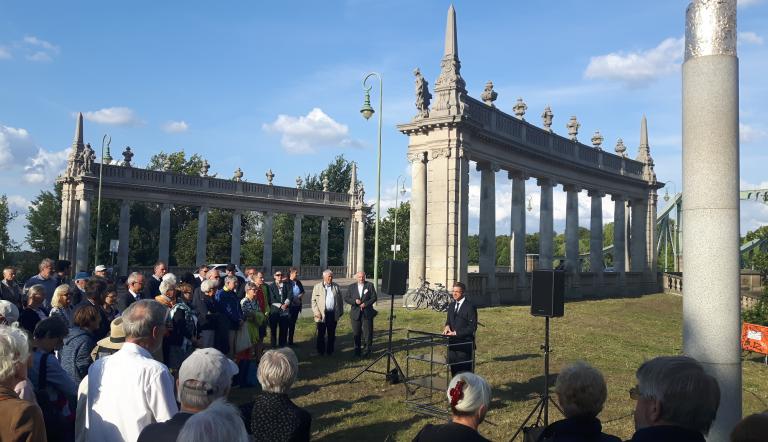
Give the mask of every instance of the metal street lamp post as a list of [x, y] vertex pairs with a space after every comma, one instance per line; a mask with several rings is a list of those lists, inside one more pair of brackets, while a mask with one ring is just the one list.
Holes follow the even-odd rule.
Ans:
[[396, 260], [397, 253], [398, 249], [397, 238], [397, 222], [399, 209], [398, 198], [398, 190], [397, 188], [400, 183], [401, 177], [403, 182], [399, 194], [403, 196], [406, 191], [404, 186], [405, 178], [399, 175], [396, 182], [395, 207], [394, 222], [393, 243], [393, 260]]
[[[109, 152], [109, 146], [111, 142], [111, 138], [108, 134], [104, 134], [102, 141], [101, 154], [101, 159], [99, 167], [99, 181], [98, 185], [97, 208], [96, 234], [94, 252], [94, 268], [98, 263], [100, 236], [101, 199], [102, 191], [103, 167], [106, 159], [111, 162], [111, 156]], [[106, 146], [106, 157], [105, 154], [105, 144]]]
[[379, 289], [378, 270], [379, 242], [380, 209], [381, 189], [381, 166], [382, 144], [382, 114], [383, 92], [383, 83], [381, 75], [375, 72], [371, 72], [364, 77], [363, 84], [363, 88], [365, 92], [365, 99], [364, 104], [360, 111], [363, 117], [368, 120], [375, 112], [370, 103], [370, 91], [373, 87], [367, 85], [368, 79], [373, 76], [378, 77], [379, 83], [378, 141], [377, 170], [377, 184], [376, 209], [374, 244], [374, 255], [373, 272], [374, 284], [378, 293]]

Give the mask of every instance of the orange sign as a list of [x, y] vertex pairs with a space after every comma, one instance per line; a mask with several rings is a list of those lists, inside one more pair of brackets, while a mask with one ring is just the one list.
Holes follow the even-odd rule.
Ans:
[[743, 323], [742, 328], [741, 343], [743, 351], [744, 350], [768, 355], [768, 327], [747, 323]]

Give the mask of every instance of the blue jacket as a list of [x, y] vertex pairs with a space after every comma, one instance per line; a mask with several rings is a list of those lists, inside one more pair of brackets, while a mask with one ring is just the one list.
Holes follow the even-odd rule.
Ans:
[[64, 345], [60, 353], [61, 363], [62, 367], [73, 381], [79, 385], [82, 379], [87, 375], [89, 366], [93, 362], [90, 356], [91, 352], [96, 345], [96, 341], [90, 332], [76, 326], [71, 328], [68, 335], [64, 340]]
[[214, 296], [217, 306], [217, 310], [222, 313], [230, 322], [230, 328], [233, 330], [237, 330], [239, 326], [239, 323], [242, 319], [242, 314], [237, 296], [234, 292], [221, 289]]

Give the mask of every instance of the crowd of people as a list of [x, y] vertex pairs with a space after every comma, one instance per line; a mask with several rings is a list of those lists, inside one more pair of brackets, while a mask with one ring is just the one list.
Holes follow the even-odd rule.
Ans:
[[[158, 261], [150, 276], [132, 272], [124, 282], [126, 290], [118, 290], [104, 266], [97, 266], [92, 275], [80, 271], [69, 282], [70, 263], [45, 259], [40, 264], [38, 273], [21, 286], [15, 282], [15, 269], [5, 267], [0, 285], [0, 441], [247, 441], [251, 440], [300, 441], [310, 440], [312, 416], [292, 402], [288, 394], [298, 375], [299, 363], [293, 350], [295, 331], [305, 292], [296, 269], [275, 272], [270, 285], [256, 268], [246, 268], [244, 279], [231, 264], [224, 275], [205, 266], [180, 278], [168, 272], [166, 264]], [[691, 357], [669, 356], [648, 360], [636, 371], [637, 385], [628, 392], [636, 404], [634, 415], [636, 431], [630, 441], [703, 441], [716, 415], [721, 394], [717, 382]], [[465, 285], [455, 283], [443, 333], [456, 348], [448, 355], [453, 367], [446, 397], [452, 415], [449, 423], [422, 427], [413, 441], [486, 441], [478, 430], [491, 405], [491, 387], [482, 377], [472, 373], [478, 310], [464, 297]], [[603, 432], [599, 416], [607, 397], [607, 385], [601, 373], [582, 361], [561, 369], [554, 390], [565, 419], [528, 432], [527, 440], [553, 442], [589, 441], [608, 442], [621, 440]], [[328, 356], [335, 352], [336, 327], [344, 312], [344, 304], [349, 305], [356, 357], [371, 354], [376, 289], [359, 271], [355, 282], [344, 291], [333, 281], [333, 273], [329, 269], [311, 290], [310, 304], [316, 327], [317, 355]], [[259, 391], [248, 416], [226, 400], [235, 380], [244, 378], [242, 361], [255, 361]], [[732, 442], [765, 440], [768, 415], [746, 417], [733, 431]], [[264, 343], [269, 328], [271, 349]]]

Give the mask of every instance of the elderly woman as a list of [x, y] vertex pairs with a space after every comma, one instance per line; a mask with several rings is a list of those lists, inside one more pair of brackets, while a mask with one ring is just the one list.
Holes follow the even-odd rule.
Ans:
[[118, 295], [117, 290], [115, 285], [111, 284], [107, 286], [104, 298], [102, 307], [106, 315], [109, 322], [111, 323], [114, 319], [120, 315], [120, 312], [117, 307], [118, 303]]
[[34, 352], [28, 372], [29, 379], [33, 384], [38, 403], [45, 414], [45, 425], [49, 440], [71, 440], [74, 436], [74, 413], [78, 386], [65, 371], [53, 353], [62, 349], [64, 339], [68, 333], [67, 325], [59, 317], [51, 317], [40, 321], [35, 328], [33, 335], [33, 341]]
[[101, 318], [97, 307], [90, 305], [86, 305], [77, 309], [74, 315], [74, 325], [70, 328], [69, 333], [64, 340], [64, 345], [59, 354], [62, 366], [73, 381], [78, 385], [87, 374], [88, 369], [93, 361], [90, 356], [93, 349], [96, 345], [96, 340], [93, 334], [99, 329]]
[[605, 381], [600, 371], [583, 362], [577, 362], [564, 368], [557, 377], [555, 391], [560, 405], [566, 418], [551, 424], [543, 431], [538, 440], [569, 442], [589, 441], [602, 442], [621, 442], [619, 438], [601, 432], [601, 424], [597, 416], [601, 412], [607, 396], [607, 389]]
[[[173, 331], [172, 319], [170, 312], [176, 304], [176, 280], [174, 274], [166, 274], [160, 283], [159, 288], [160, 294], [155, 297], [155, 301], [156, 301], [168, 308], [168, 315], [166, 318], [166, 334], [162, 344], [162, 358], [165, 363], [169, 363], [170, 353], [171, 352], [169, 338]], [[171, 277], [166, 276], [171, 275]]]
[[172, 327], [170, 333], [165, 339], [169, 348], [169, 358], [167, 362], [168, 367], [174, 372], [178, 371], [183, 361], [193, 350], [194, 345], [197, 341], [197, 317], [192, 307], [192, 302], [193, 290], [191, 285], [187, 283], [182, 283], [177, 287], [180, 293], [169, 313], [171, 319]]
[[416, 436], [413, 440], [422, 442], [429, 441], [449, 442], [454, 441], [470, 442], [479, 441], [489, 441], [479, 434], [477, 429], [484, 419], [489, 407], [491, 396], [491, 388], [483, 378], [470, 372], [464, 372], [454, 376], [450, 383], [446, 394], [450, 404], [452, 419], [450, 423], [439, 425], [427, 424]]
[[29, 355], [28, 339], [24, 331], [16, 327], [0, 326], [0, 414], [4, 423], [0, 428], [0, 441], [46, 441], [45, 425], [41, 409], [34, 403], [20, 399], [14, 390], [14, 386], [26, 379], [27, 375]]
[[200, 291], [202, 296], [200, 312], [201, 317], [199, 329], [200, 333], [200, 348], [206, 348], [214, 347], [215, 337], [218, 321], [218, 313], [214, 297], [215, 294], [218, 289], [218, 274], [217, 272], [215, 280], [208, 279], [201, 282]]
[[250, 281], [246, 283], [245, 296], [240, 302], [241, 308], [250, 337], [251, 342], [256, 345], [256, 352], [257, 358], [261, 353], [261, 347], [263, 340], [266, 335], [267, 315], [269, 307], [268, 300], [269, 289], [264, 283], [262, 272], [257, 272], [254, 276], [254, 281]]
[[73, 324], [73, 315], [74, 309], [71, 303], [72, 298], [71, 293], [71, 288], [69, 285], [63, 284], [57, 287], [54, 292], [51, 303], [52, 307], [49, 316], [58, 316], [64, 320], [71, 327]]
[[287, 347], [276, 350], [266, 351], [259, 362], [258, 371], [258, 379], [262, 388], [262, 393], [258, 394], [255, 398], [251, 420], [252, 435], [264, 434], [271, 435], [271, 440], [290, 441], [309, 441], [311, 429], [311, 415], [305, 410], [295, 405], [288, 397], [288, 393], [297, 376], [298, 370], [298, 360], [293, 350]]
[[25, 329], [30, 335], [34, 332], [36, 325], [42, 320], [48, 317], [48, 310], [44, 307], [45, 297], [45, 288], [41, 285], [33, 285], [28, 292], [27, 304], [20, 314], [19, 322], [21, 327]]

